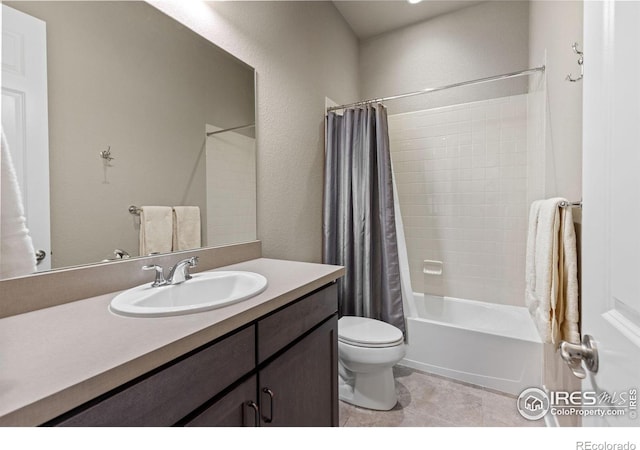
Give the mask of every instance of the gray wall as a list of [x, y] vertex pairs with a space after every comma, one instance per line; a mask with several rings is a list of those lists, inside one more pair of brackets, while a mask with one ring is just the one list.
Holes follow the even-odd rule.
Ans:
[[[524, 69], [528, 67], [528, 1], [494, 1], [480, 4], [437, 17], [433, 19], [374, 37], [362, 42], [360, 50], [360, 77], [362, 98], [372, 98], [388, 96]], [[405, 112], [527, 92], [527, 78], [520, 78], [472, 87], [458, 88], [411, 98], [407, 100], [395, 100], [387, 103], [390, 113]]]
[[258, 237], [263, 241], [263, 255], [267, 257], [319, 262], [322, 254], [322, 197], [324, 146], [324, 115], [325, 95], [339, 102], [355, 101], [358, 97], [358, 41], [331, 2], [171, 2], [151, 1], [157, 6], [255, 68], [257, 72], [258, 124], [257, 134], [258, 214]]
[[561, 2], [541, 1], [531, 1], [530, 6], [530, 23], [529, 60], [531, 64], [540, 65], [546, 60], [547, 121], [546, 128], [547, 143], [546, 168], [546, 197], [562, 196], [572, 200], [580, 200], [582, 195], [581, 169], [582, 165], [582, 82], [571, 83], [564, 80], [570, 72], [575, 78], [580, 72], [577, 62], [578, 57], [570, 47], [575, 41], [583, 51], [583, 5], [581, 1], [565, 1]]
[[[254, 121], [254, 82], [252, 70], [154, 8], [143, 2], [7, 2], [13, 7], [47, 22], [48, 52], [52, 245], [53, 267], [59, 267], [97, 261], [108, 257], [116, 246], [137, 255], [138, 245], [138, 225], [127, 209], [129, 205], [199, 205], [202, 209], [202, 217], [206, 219], [205, 175], [204, 164], [195, 165], [204, 143], [205, 123], [223, 127], [249, 123]], [[116, 158], [106, 172], [98, 155], [108, 145]]]

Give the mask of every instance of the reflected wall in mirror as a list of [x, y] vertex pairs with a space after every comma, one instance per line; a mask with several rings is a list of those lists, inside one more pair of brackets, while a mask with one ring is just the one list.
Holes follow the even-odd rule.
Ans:
[[[44, 249], [47, 255], [38, 270], [87, 264], [115, 258], [114, 249], [122, 249], [132, 256], [138, 256], [140, 217], [129, 213], [129, 205], [199, 206], [201, 215], [202, 247], [249, 241], [256, 238], [256, 199], [254, 131], [255, 116], [254, 69], [143, 1], [79, 1], [3, 2], [2, 91], [2, 122], [12, 153], [26, 205], [27, 224], [33, 235], [35, 250]], [[38, 71], [42, 78], [39, 104], [24, 103], [26, 86], [18, 77], [33, 73], [39, 53], [42, 60]], [[206, 137], [206, 133], [245, 125], [251, 126]], [[11, 15], [3, 12], [12, 7], [19, 18], [12, 22]], [[37, 234], [50, 234], [50, 250], [44, 236], [41, 241]], [[30, 172], [33, 165], [40, 167], [41, 175]], [[37, 219], [36, 212], [44, 213], [45, 219]], [[38, 43], [38, 22], [42, 31]], [[36, 31], [27, 29], [34, 22]]]

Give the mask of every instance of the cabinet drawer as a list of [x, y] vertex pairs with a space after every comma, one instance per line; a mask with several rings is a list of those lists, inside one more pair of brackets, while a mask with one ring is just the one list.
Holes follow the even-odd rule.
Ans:
[[171, 426], [203, 404], [204, 400], [211, 398], [254, 368], [255, 342], [255, 330], [252, 325], [196, 353], [169, 366], [85, 409], [59, 423], [58, 426]]
[[300, 336], [333, 314], [337, 312], [337, 287], [335, 283], [327, 287], [291, 304], [276, 312], [258, 321], [257, 325], [258, 341], [258, 364], [262, 362]]

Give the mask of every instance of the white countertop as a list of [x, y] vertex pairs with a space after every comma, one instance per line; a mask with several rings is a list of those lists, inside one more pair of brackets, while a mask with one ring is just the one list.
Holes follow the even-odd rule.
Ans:
[[264, 275], [268, 281], [268, 289], [253, 298], [218, 309], [194, 314], [157, 318], [134, 318], [118, 316], [108, 310], [109, 303], [118, 292], [0, 319], [0, 426], [31, 426], [41, 424], [104, 393], [270, 312], [342, 276], [345, 269], [335, 266], [260, 258], [220, 268], [214, 270], [246, 270]]

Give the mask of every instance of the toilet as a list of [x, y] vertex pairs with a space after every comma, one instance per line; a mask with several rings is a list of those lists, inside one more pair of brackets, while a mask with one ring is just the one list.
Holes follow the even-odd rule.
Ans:
[[343, 401], [361, 407], [377, 410], [390, 410], [396, 405], [397, 401], [392, 367], [404, 357], [406, 351], [402, 331], [392, 325], [375, 319], [351, 316], [343, 316], [338, 322], [339, 397]]

